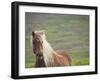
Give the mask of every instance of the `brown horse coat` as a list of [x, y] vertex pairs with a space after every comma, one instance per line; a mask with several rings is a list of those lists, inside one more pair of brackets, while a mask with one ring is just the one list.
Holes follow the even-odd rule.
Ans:
[[54, 58], [55, 66], [70, 66], [71, 64], [71, 58], [68, 53], [65, 52], [67, 51], [60, 50], [55, 51], [58, 53], [56, 54], [54, 54]]

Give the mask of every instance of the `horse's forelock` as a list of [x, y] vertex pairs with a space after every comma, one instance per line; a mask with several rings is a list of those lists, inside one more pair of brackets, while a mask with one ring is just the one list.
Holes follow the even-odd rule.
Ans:
[[37, 34], [43, 35], [45, 33], [44, 30], [40, 30], [42, 31], [35, 31], [36, 35]]

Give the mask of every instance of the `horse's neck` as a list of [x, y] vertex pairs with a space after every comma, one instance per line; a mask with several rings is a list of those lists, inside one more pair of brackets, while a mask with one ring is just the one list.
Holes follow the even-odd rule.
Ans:
[[50, 45], [46, 40], [44, 40], [43, 45], [43, 53], [44, 59], [46, 66], [53, 66], [54, 60], [54, 56], [55, 52], [54, 51]]

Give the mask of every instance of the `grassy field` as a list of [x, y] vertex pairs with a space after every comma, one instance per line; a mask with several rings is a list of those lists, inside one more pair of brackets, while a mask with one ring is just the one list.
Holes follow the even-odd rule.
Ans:
[[73, 66], [88, 65], [89, 63], [89, 16], [87, 15], [67, 15], [59, 14], [61, 15], [55, 14], [49, 14], [43, 13], [45, 14], [37, 13], [28, 13], [28, 11], [25, 15], [25, 67], [28, 68], [33, 68], [35, 63], [35, 59], [34, 55], [32, 51], [32, 46], [30, 42], [30, 37], [32, 30], [45, 30], [45, 32], [47, 39], [53, 48], [53, 49], [58, 50], [56, 49], [61, 49], [65, 50], [69, 52], [72, 58], [72, 64]]

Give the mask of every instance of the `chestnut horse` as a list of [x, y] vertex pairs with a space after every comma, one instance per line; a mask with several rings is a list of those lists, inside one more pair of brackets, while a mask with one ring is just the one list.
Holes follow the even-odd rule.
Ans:
[[63, 66], [70, 66], [71, 64], [71, 58], [68, 53], [62, 50], [56, 50], [58, 51], [53, 50], [53, 49], [46, 39], [46, 37], [43, 31], [34, 31], [36, 32], [32, 31], [32, 39], [33, 51], [36, 57], [36, 62], [35, 67], [48, 67]]

